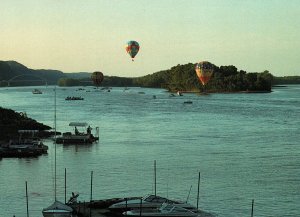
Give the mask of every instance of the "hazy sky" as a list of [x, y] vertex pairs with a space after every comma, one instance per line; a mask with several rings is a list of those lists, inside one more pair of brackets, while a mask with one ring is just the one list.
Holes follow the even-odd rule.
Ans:
[[[295, 0], [1, 0], [0, 19], [0, 60], [15, 60], [33, 69], [57, 69], [66, 72], [78, 72], [82, 71], [91, 72], [98, 70], [107, 75], [125, 76], [130, 77], [140, 76], [166, 69], [178, 64], [195, 63], [202, 60], [207, 60], [218, 66], [223, 65], [233, 65], [248, 72], [261, 72], [268, 69], [274, 76], [293, 75], [300, 75], [299, 65], [300, 59], [300, 0]], [[141, 46], [140, 50], [133, 63], [125, 50], [125, 43], [130, 40], [137, 40]]]

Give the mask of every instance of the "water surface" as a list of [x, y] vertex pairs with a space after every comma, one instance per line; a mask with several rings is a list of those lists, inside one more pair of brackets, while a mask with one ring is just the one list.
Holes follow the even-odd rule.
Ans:
[[[153, 162], [157, 161], [157, 194], [186, 201], [191, 184], [192, 190], [188, 201], [196, 206], [198, 174], [201, 171], [200, 200], [199, 207], [218, 216], [230, 217], [250, 216], [252, 199], [255, 199], [254, 216], [300, 216], [300, 184], [300, 85], [292, 85], [287, 87], [275, 88], [272, 93], [258, 94], [212, 94], [205, 96], [186, 93], [182, 96], [170, 97], [168, 92], [162, 89], [132, 88], [126, 91], [122, 88], [112, 88], [111, 92], [96, 90], [92, 87], [87, 87], [82, 91], [78, 91], [76, 87], [57, 88], [57, 130], [63, 132], [72, 130], [67, 125], [72, 121], [88, 122], [93, 127], [98, 126], [100, 130], [100, 143], [84, 146], [70, 146], [57, 145], [57, 170], [58, 198], [64, 202], [64, 169], [67, 168], [67, 192], [69, 197], [72, 191], [79, 192], [79, 201], [90, 201], [90, 175], [93, 170], [93, 199], [100, 199], [118, 197], [141, 196], [150, 193], [154, 193]], [[25, 181], [28, 181], [30, 217], [42, 217], [41, 210], [54, 200], [54, 144], [48, 139], [49, 154], [31, 159], [0, 159], [0, 216], [26, 216]], [[31, 92], [34, 87], [0, 88], [1, 106], [21, 112], [26, 112], [28, 116], [52, 127], [54, 120], [54, 94], [53, 87], [40, 87], [44, 94], [34, 96]], [[66, 96], [81, 96], [86, 98], [82, 101], [64, 101]], [[193, 104], [183, 104], [190, 99]]]

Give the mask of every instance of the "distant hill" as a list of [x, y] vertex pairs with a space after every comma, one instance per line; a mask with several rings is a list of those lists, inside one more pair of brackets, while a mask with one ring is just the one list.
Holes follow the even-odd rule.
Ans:
[[50, 84], [56, 84], [58, 79], [62, 78], [67, 76], [62, 72], [57, 70], [53, 70], [39, 69], [37, 70], [31, 69], [15, 61], [0, 61], [0, 86], [6, 86], [7, 84], [7, 80], [8, 82], [9, 80], [10, 86], [17, 86], [40, 85], [44, 85], [45, 83]]
[[274, 80], [273, 84], [276, 85], [291, 84], [300, 84], [300, 76], [286, 76], [282, 77], [275, 77]]
[[76, 79], [90, 78], [92, 73], [90, 72], [77, 72], [73, 73], [65, 73], [65, 76], [69, 78]]

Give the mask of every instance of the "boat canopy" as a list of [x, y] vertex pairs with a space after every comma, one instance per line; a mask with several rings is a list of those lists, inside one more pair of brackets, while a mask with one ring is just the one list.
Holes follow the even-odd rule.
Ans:
[[70, 122], [69, 125], [70, 126], [76, 127], [74, 126], [79, 127], [85, 127], [89, 125], [85, 122]]
[[59, 201], [55, 201], [53, 204], [48, 207], [43, 209], [43, 212], [48, 212], [46, 211], [54, 212], [54, 210], [58, 210], [68, 212], [72, 212], [73, 210], [72, 208], [66, 205]]

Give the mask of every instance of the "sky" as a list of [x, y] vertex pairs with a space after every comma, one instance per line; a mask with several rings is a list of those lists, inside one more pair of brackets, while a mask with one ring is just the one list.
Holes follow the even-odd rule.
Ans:
[[[104, 75], [128, 77], [137, 77], [168, 69], [179, 64], [196, 63], [204, 60], [209, 61], [218, 66], [233, 65], [242, 70], [249, 72], [261, 72], [267, 70], [276, 76], [300, 75], [299, 65], [300, 59], [300, 0], [295, 0], [1, 0], [0, 19], [0, 60], [15, 60], [32, 69], [56, 69], [65, 72], [86, 72], [101, 71]], [[133, 63], [125, 50], [125, 46], [128, 40], [138, 41], [140, 45], [140, 50]]]

